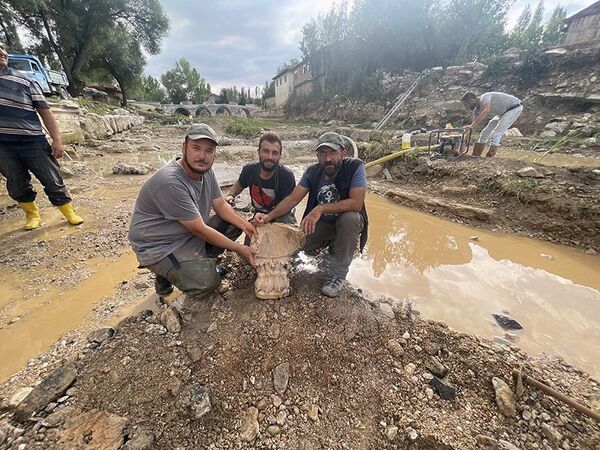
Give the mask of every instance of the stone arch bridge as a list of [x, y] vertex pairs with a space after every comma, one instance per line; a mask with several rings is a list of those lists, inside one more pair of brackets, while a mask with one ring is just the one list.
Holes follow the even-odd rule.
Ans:
[[247, 105], [243, 106], [235, 104], [218, 104], [206, 103], [204, 104], [191, 104], [163, 105], [161, 106], [166, 113], [173, 115], [177, 115], [178, 114], [191, 117], [204, 116], [208, 116], [212, 117], [220, 115], [243, 117], [249, 118], [255, 116], [255, 112], [261, 108], [253, 105]]

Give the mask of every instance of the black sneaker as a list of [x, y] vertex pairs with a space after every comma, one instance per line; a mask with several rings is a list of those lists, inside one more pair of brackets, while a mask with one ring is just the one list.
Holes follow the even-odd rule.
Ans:
[[156, 293], [160, 296], [165, 296], [171, 294], [174, 290], [173, 285], [165, 278], [159, 275], [157, 275], [154, 282], [155, 288]]
[[320, 292], [324, 295], [328, 297], [338, 297], [344, 285], [345, 279], [343, 278], [333, 276], [322, 288]]

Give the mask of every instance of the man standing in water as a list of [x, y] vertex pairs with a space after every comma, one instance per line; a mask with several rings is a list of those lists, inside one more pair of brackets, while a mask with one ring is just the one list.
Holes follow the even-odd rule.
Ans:
[[492, 114], [492, 118], [487, 125], [481, 132], [479, 140], [474, 146], [472, 154], [473, 157], [479, 157], [484, 151], [486, 144], [490, 143], [490, 147], [485, 157], [491, 157], [495, 156], [505, 133], [515, 122], [523, 111], [522, 101], [511, 95], [499, 92], [488, 92], [478, 97], [473, 92], [466, 92], [462, 98], [461, 101], [466, 108], [473, 111], [474, 117], [473, 121], [468, 127], [474, 129], [485, 119]]
[[234, 251], [254, 265], [253, 256], [255, 252], [250, 247], [238, 244], [214, 229], [210, 215], [211, 207], [220, 219], [233, 225], [252, 237], [256, 230], [253, 225], [238, 215], [224, 199], [212, 167], [215, 159], [219, 139], [213, 129], [206, 124], [194, 124], [187, 130], [182, 149], [183, 157], [173, 160], [148, 179], [142, 187], [136, 202], [129, 230], [129, 239], [136, 254], [140, 265], [149, 269], [156, 274], [155, 287], [158, 295], [166, 295], [173, 291], [173, 285], [189, 296], [206, 296], [215, 290], [221, 281], [216, 269], [215, 259], [208, 257], [206, 246], [210, 244], [215, 247]]
[[[11, 198], [19, 203], [26, 215], [25, 230], [34, 230], [42, 224], [40, 212], [35, 201], [37, 194], [32, 185], [30, 172], [40, 181], [51, 203], [58, 208], [71, 225], [80, 225], [84, 220], [74, 212], [71, 202], [71, 198], [62, 178], [57, 160], [63, 156], [64, 152], [58, 125], [43, 94], [37, 84], [19, 72], [8, 67], [8, 54], [4, 46], [0, 43], [0, 171], [5, 178], [8, 192]], [[39, 119], [38, 114], [42, 119], [52, 139], [52, 146], [48, 143]]]
[[364, 163], [359, 159], [347, 157], [346, 143], [340, 134], [329, 132], [320, 137], [317, 144], [316, 153], [318, 162], [308, 167], [294, 191], [267, 214], [256, 214], [256, 221], [260, 224], [266, 224], [288, 213], [308, 194], [308, 201], [301, 225], [308, 238], [303, 249], [307, 254], [316, 255], [321, 248], [328, 247], [332, 256], [329, 266], [330, 277], [321, 290], [322, 294], [331, 297], [337, 297], [342, 288], [357, 247], [363, 248], [366, 243], [368, 222], [365, 204], [367, 182]]

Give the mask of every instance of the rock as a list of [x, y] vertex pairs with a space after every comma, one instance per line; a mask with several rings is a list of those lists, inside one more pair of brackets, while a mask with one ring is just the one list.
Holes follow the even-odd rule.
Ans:
[[228, 146], [232, 145], [232, 140], [229, 138], [225, 136], [224, 136], [219, 139], [219, 145], [222, 146]]
[[14, 408], [18, 406], [29, 394], [33, 389], [32, 387], [24, 387], [19, 390], [13, 394], [10, 398], [8, 402], [8, 406], [11, 408]]
[[287, 414], [286, 410], [281, 410], [277, 415], [276, 419], [275, 420], [277, 425], [283, 426], [285, 423], [287, 419]]
[[562, 435], [554, 428], [546, 423], [542, 423], [541, 428], [543, 433], [549, 441], [555, 445], [559, 444], [562, 439]]
[[547, 130], [553, 131], [557, 134], [563, 134], [569, 127], [569, 123], [567, 122], [551, 122], [547, 124], [543, 127]]
[[500, 448], [503, 450], [520, 450], [518, 447], [511, 443], [507, 441], [501, 439], [498, 441], [501, 446]]
[[277, 408], [282, 404], [282, 399], [278, 396], [273, 394], [271, 397], [273, 404], [274, 407]]
[[6, 432], [4, 429], [0, 428], [0, 445], [3, 445], [6, 441], [8, 437]]
[[542, 132], [541, 131], [540, 136], [542, 138], [555, 138], [557, 134], [555, 131], [550, 130], [546, 130]]
[[516, 172], [518, 176], [526, 178], [542, 178], [545, 176], [536, 169], [533, 167], [529, 166], [521, 169], [520, 169]]
[[386, 427], [385, 434], [387, 440], [392, 441], [395, 439], [398, 433], [398, 427], [397, 427], [393, 425], [389, 425]]
[[427, 398], [430, 400], [433, 398], [434, 393], [433, 389], [429, 388], [426, 388], [425, 393]]
[[426, 368], [434, 375], [439, 378], [443, 378], [447, 373], [447, 369], [441, 361], [437, 357], [433, 356], [426, 362]]
[[211, 395], [211, 391], [206, 387], [202, 385], [196, 385], [191, 387], [190, 393], [191, 395], [191, 407], [193, 412], [196, 419], [200, 419], [211, 411], [212, 407]]
[[379, 306], [381, 310], [387, 318], [393, 319], [395, 318], [395, 314], [393, 308], [393, 306], [388, 303], [380, 303]]
[[452, 385], [449, 381], [434, 376], [429, 383], [432, 387], [438, 394], [442, 398], [446, 400], [454, 400], [456, 396], [456, 387]]
[[509, 417], [514, 417], [516, 413], [515, 398], [514, 394], [506, 382], [499, 378], [493, 376], [492, 382], [495, 392], [496, 403], [498, 407], [504, 416]]
[[67, 364], [53, 371], [33, 389], [15, 410], [15, 420], [22, 422], [26, 420], [34, 413], [40, 411], [50, 403], [58, 399], [73, 383], [77, 376], [77, 370], [74, 363], [67, 363]]
[[138, 164], [138, 165], [123, 163], [119, 161], [112, 167], [112, 173], [122, 175], [145, 175], [149, 173], [152, 168], [145, 164]]
[[279, 395], [283, 395], [285, 392], [288, 386], [290, 375], [290, 364], [286, 362], [280, 364], [276, 366], [273, 372], [273, 382], [275, 390]]
[[499, 336], [493, 336], [493, 341], [498, 344], [501, 345], [510, 346], [511, 344], [511, 342], [507, 339], [503, 337]]
[[512, 128], [511, 128], [505, 133], [505, 137], [521, 137], [523, 136], [519, 129], [515, 127]]
[[49, 415], [41, 421], [41, 426], [48, 428], [56, 428], [64, 424], [69, 417], [73, 412], [73, 408], [67, 407], [54, 412]]
[[408, 363], [404, 368], [405, 373], [409, 376], [412, 376], [414, 373], [416, 369], [416, 365], [413, 363]]
[[256, 407], [259, 411], [263, 411], [267, 409], [269, 405], [269, 403], [268, 399], [263, 397], [257, 402]]
[[527, 421], [531, 420], [532, 416], [532, 414], [530, 410], [523, 410], [522, 415], [523, 420]]
[[230, 287], [230, 285], [228, 281], [226, 280], [222, 280], [216, 290], [218, 294], [223, 294], [229, 291]]
[[522, 330], [523, 328], [516, 320], [508, 316], [500, 314], [491, 314], [495, 320], [503, 329], [508, 330]]
[[151, 448], [153, 444], [155, 439], [154, 434], [144, 427], [143, 426], [139, 426], [129, 433], [128, 437], [128, 441], [124, 444], [123, 450], [146, 450]]
[[413, 304], [412, 299], [411, 299], [407, 297], [402, 300], [402, 304], [400, 310], [400, 317], [403, 319], [408, 320], [412, 320], [413, 308]]
[[313, 422], [318, 423], [319, 421], [319, 408], [316, 404], [311, 404], [308, 409], [307, 414], [309, 419]]
[[176, 308], [172, 307], [167, 307], [160, 315], [160, 322], [169, 332], [177, 334], [181, 331], [181, 325], [182, 319], [180, 314]]
[[399, 359], [404, 355], [404, 350], [400, 343], [395, 339], [390, 339], [387, 344], [387, 347], [390, 353], [394, 358]]
[[428, 341], [423, 344], [424, 351], [431, 356], [437, 356], [443, 347], [439, 344], [435, 342], [431, 341]]
[[[81, 449], [85, 442], [85, 448], [96, 450], [117, 450], [121, 448], [125, 439], [125, 430], [128, 424], [128, 419], [105, 411], [94, 409], [86, 412], [80, 411], [72, 414], [67, 421], [60, 433], [60, 444], [54, 448], [75, 449]], [[89, 438], [93, 437], [93, 441]]]
[[272, 437], [278, 435], [281, 431], [280, 427], [277, 425], [271, 425], [267, 427], [266, 431], [268, 435]]
[[418, 437], [418, 432], [411, 427], [406, 428], [406, 432], [408, 436], [411, 441], [416, 441]]
[[115, 331], [112, 327], [107, 327], [96, 330], [89, 334], [87, 338], [90, 343], [94, 342], [100, 344], [101, 344], [109, 339], [114, 335]]
[[258, 434], [259, 430], [258, 416], [259, 412], [257, 408], [253, 407], [249, 407], [244, 414], [241, 421], [240, 432], [240, 437], [242, 441], [248, 443], [253, 442]]

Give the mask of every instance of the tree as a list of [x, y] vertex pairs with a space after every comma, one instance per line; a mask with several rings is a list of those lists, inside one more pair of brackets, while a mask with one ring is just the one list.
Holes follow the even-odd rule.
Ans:
[[559, 5], [554, 10], [551, 17], [546, 25], [545, 25], [542, 37], [542, 47], [549, 47], [560, 43], [565, 33], [565, 29], [564, 25], [567, 14], [565, 9]]
[[210, 92], [204, 79], [200, 75], [196, 68], [192, 67], [190, 63], [184, 58], [182, 58], [175, 63], [175, 67], [161, 76], [161, 80], [167, 91], [172, 102], [179, 103], [182, 101], [191, 101], [195, 103], [203, 103], [205, 94]]
[[143, 100], [147, 101], [160, 102], [164, 101], [166, 97], [166, 93], [164, 89], [159, 80], [152, 76], [149, 75], [141, 78], [141, 87]]
[[16, 27], [16, 22], [13, 11], [6, 5], [0, 2], [0, 40], [4, 42], [9, 52], [23, 52], [23, 48]]
[[228, 95], [227, 90], [226, 88], [222, 88], [217, 103], [226, 104], [228, 103]]
[[70, 83], [69, 90], [72, 95], [78, 95], [83, 87], [82, 72], [90, 60], [104, 56], [110, 59], [110, 55], [115, 49], [111, 44], [115, 43], [113, 33], [125, 30], [149, 55], [158, 53], [161, 41], [168, 29], [168, 20], [158, 0], [101, 0], [97, 1], [77, 0], [4, 0], [12, 9], [19, 24], [28, 30], [35, 40], [52, 49], [58, 57]]
[[510, 41], [513, 46], [527, 50], [539, 49], [542, 45], [542, 41], [544, 29], [543, 21], [544, 9], [544, 5], [542, 0], [540, 0], [532, 14], [531, 10], [531, 6], [527, 5], [518, 20], [517, 25], [510, 35]]

